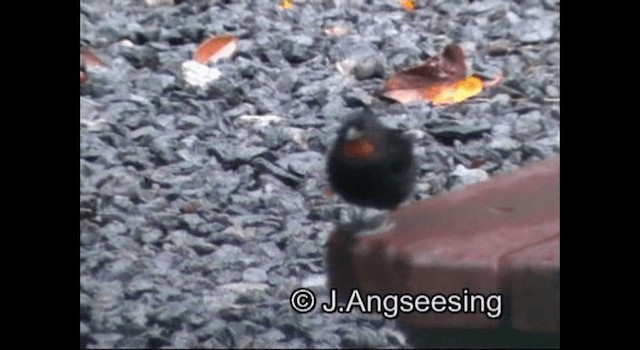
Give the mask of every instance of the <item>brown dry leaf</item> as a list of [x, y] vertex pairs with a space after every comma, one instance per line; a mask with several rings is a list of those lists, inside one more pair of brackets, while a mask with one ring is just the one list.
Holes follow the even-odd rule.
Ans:
[[196, 202], [188, 202], [184, 204], [183, 205], [180, 209], [181, 213], [186, 214], [192, 214], [197, 212], [200, 205]]
[[333, 189], [329, 186], [328, 186], [324, 189], [323, 193], [326, 198], [329, 198], [333, 196], [334, 194], [334, 193]]
[[400, 0], [400, 3], [405, 10], [409, 12], [413, 12], [415, 9], [415, 1], [411, 0]]
[[387, 80], [384, 85], [385, 92], [383, 95], [404, 104], [416, 101], [430, 100], [434, 105], [444, 105], [461, 102], [482, 92], [483, 88], [487, 88], [497, 84], [501, 79], [501, 75], [491, 82], [484, 82], [478, 75], [467, 76], [467, 69], [463, 50], [457, 44], [449, 44], [440, 56], [428, 59], [423, 65], [398, 73]]
[[488, 160], [483, 158], [480, 158], [473, 160], [471, 164], [471, 169], [474, 169], [479, 168], [486, 163], [487, 163]]
[[445, 47], [442, 54], [436, 57], [429, 58], [423, 65], [400, 72], [388, 79], [385, 85], [385, 90], [397, 90], [421, 88], [428, 86], [436, 82], [447, 81], [452, 81], [462, 79], [467, 76], [467, 69], [463, 50], [457, 44], [450, 44]]
[[[483, 86], [485, 89], [490, 88], [496, 85], [501, 81], [502, 81], [503, 77], [502, 73], [499, 73], [495, 78], [489, 81], [483, 81]], [[476, 76], [480, 77], [477, 75], [476, 75]]]
[[239, 38], [232, 35], [222, 35], [220, 36], [216, 36], [206, 40], [198, 47], [193, 56], [193, 60], [201, 64], [214, 63], [223, 58], [228, 58], [235, 52]]
[[293, 5], [293, 0], [282, 0], [278, 6], [279, 9], [284, 10], [290, 9], [293, 8], [294, 4]]
[[80, 85], [84, 85], [86, 84], [88, 80], [88, 76], [87, 76], [86, 72], [85, 72], [81, 70], [80, 73]]
[[86, 66], [101, 67], [105, 67], [106, 65], [103, 61], [98, 58], [97, 55], [87, 48], [85, 47], [81, 47], [80, 52], [80, 58], [81, 64], [83, 64]]
[[89, 76], [87, 72], [87, 67], [106, 67], [106, 64], [93, 52], [89, 48], [80, 46], [80, 85], [84, 85], [89, 83]]

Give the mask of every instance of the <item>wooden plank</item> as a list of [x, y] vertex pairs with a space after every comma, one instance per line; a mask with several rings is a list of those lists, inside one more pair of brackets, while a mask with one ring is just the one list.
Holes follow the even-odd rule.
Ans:
[[[455, 293], [468, 301], [471, 294], [505, 294], [511, 286], [507, 274], [517, 270], [519, 278], [527, 278], [519, 263], [505, 271], [500, 271], [502, 259], [512, 253], [559, 236], [559, 157], [527, 167], [512, 173], [404, 207], [391, 216], [396, 227], [386, 232], [352, 241], [340, 254], [352, 254], [349, 258], [342, 256], [343, 263], [348, 260], [349, 266], [340, 266], [335, 253], [340, 240], [334, 236], [346, 232], [335, 231], [329, 245], [330, 282], [346, 296], [352, 288], [358, 288], [363, 293], [401, 293], [450, 296]], [[506, 318], [493, 319], [487, 314], [505, 316], [508, 309], [509, 294], [501, 298], [501, 311], [491, 310], [489, 303], [484, 305], [484, 312], [477, 310], [472, 313], [430, 312], [399, 315], [402, 321], [414, 327], [461, 328], [494, 328], [499, 326]], [[492, 297], [493, 306], [497, 303], [497, 297]], [[476, 298], [478, 309], [482, 306]]]

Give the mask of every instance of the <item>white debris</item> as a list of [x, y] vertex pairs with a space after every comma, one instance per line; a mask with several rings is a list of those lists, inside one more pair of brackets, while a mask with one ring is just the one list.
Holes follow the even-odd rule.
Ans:
[[302, 287], [307, 288], [319, 287], [323, 287], [326, 286], [327, 282], [326, 275], [322, 274], [316, 274], [310, 276], [306, 278], [302, 281]]
[[125, 40], [121, 40], [118, 44], [124, 47], [134, 47], [134, 45], [132, 41], [127, 39], [123, 39]]
[[221, 76], [221, 72], [217, 68], [209, 67], [192, 60], [184, 61], [181, 67], [182, 71], [182, 76], [185, 81], [188, 85], [202, 89], [204, 89], [212, 82], [216, 80]]
[[235, 123], [241, 126], [249, 126], [256, 129], [263, 128], [272, 124], [277, 124], [281, 122], [283, 118], [279, 116], [275, 115], [242, 115], [235, 120]]
[[346, 59], [336, 63], [337, 70], [343, 75], [346, 76], [350, 76], [353, 71], [356, 65], [356, 60], [352, 59]]
[[455, 177], [457, 177], [456, 186], [453, 187], [460, 187], [468, 185], [489, 179], [488, 173], [482, 169], [469, 169], [465, 167], [461, 164], [458, 164], [452, 174]]
[[151, 6], [161, 6], [174, 5], [176, 1], [172, 0], [145, 0], [146, 5]]

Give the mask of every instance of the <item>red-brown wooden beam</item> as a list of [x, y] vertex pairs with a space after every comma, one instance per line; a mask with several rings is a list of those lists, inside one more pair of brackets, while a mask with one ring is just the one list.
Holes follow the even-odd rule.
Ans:
[[[466, 295], [501, 295], [501, 309], [496, 309], [497, 297], [490, 298], [494, 305], [485, 304], [485, 310], [470, 313], [432, 312], [399, 314], [399, 320], [408, 326], [422, 328], [471, 329], [490, 329], [506, 325], [522, 331], [557, 331], [559, 326], [559, 156], [486, 181], [402, 207], [390, 216], [395, 226], [386, 232], [355, 239], [346, 228], [337, 228], [330, 237], [328, 255], [330, 284], [344, 298], [348, 298], [352, 288], [357, 288], [362, 295], [391, 293], [433, 296], [440, 293], [446, 297], [457, 293], [463, 302]], [[501, 318], [492, 318], [487, 316], [500, 314]]]

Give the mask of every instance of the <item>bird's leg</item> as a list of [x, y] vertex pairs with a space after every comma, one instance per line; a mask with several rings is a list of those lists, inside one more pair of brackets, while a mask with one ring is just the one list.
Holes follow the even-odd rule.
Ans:
[[394, 226], [392, 222], [390, 222], [389, 217], [390, 212], [386, 210], [379, 210], [371, 208], [358, 208], [357, 216], [353, 222], [357, 222], [359, 229], [355, 236], [361, 237], [373, 235], [389, 230]]

